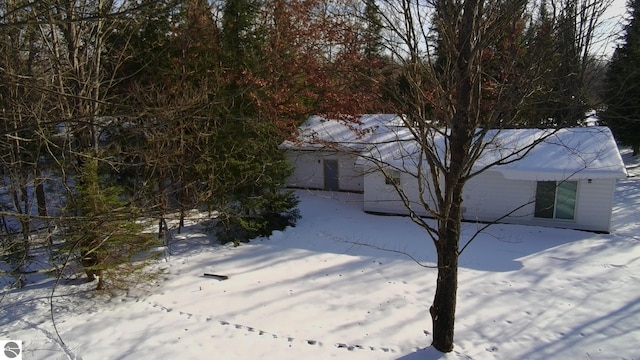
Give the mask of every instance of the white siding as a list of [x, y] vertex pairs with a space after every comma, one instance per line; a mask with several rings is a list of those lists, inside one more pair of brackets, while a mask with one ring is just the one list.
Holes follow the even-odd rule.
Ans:
[[349, 191], [362, 192], [364, 188], [364, 180], [362, 172], [357, 168], [355, 163], [357, 159], [355, 155], [343, 154], [339, 160], [339, 172], [340, 176], [339, 181], [341, 190]]
[[[364, 202], [363, 207], [365, 211], [372, 212], [399, 214], [409, 214], [404, 203], [393, 186], [385, 183], [385, 177], [381, 171], [370, 171], [365, 174], [364, 179]], [[428, 216], [428, 213], [424, 210], [424, 206], [419, 202], [420, 198], [416, 178], [402, 172], [400, 175], [400, 185], [407, 197], [411, 202], [412, 209], [418, 214], [424, 216]], [[428, 205], [433, 206], [432, 201]]]
[[[615, 180], [594, 180], [590, 183], [586, 180], [578, 181], [575, 221], [534, 218], [536, 181], [507, 180], [499, 172], [489, 171], [472, 178], [466, 185], [463, 196], [464, 219], [470, 221], [492, 222], [498, 220], [503, 223], [536, 225], [608, 232], [610, 228], [611, 213], [615, 186]], [[385, 184], [385, 178], [379, 170], [365, 174], [364, 183], [364, 202], [363, 206], [365, 211], [398, 214], [407, 214], [408, 212], [393, 186]], [[410, 200], [414, 201], [414, 210], [421, 215], [427, 215], [418, 202], [419, 196], [415, 180], [407, 174], [401, 174], [401, 185]]]
[[500, 173], [492, 171], [487, 171], [474, 177], [468, 181], [465, 187], [463, 197], [464, 216], [465, 220], [494, 221], [508, 214], [508, 218], [503, 219], [502, 222], [510, 222], [530, 221], [533, 213], [536, 187], [536, 183], [527, 181], [509, 180], [505, 179]]
[[587, 181], [580, 181], [578, 189], [578, 195], [576, 217], [576, 221], [583, 229], [609, 232], [610, 228], [614, 193], [616, 184], [616, 180], [612, 179], [593, 179], [591, 183]]
[[363, 180], [362, 173], [357, 170], [355, 164], [356, 156], [344, 153], [325, 151], [290, 151], [286, 151], [286, 156], [293, 167], [293, 174], [286, 180], [286, 185], [290, 187], [314, 189], [324, 189], [324, 171], [323, 160], [338, 160], [339, 190], [361, 192], [363, 191]]
[[[384, 175], [379, 170], [364, 174], [364, 186], [363, 207], [364, 211], [399, 214], [406, 214], [407, 212], [396, 191], [391, 185], [386, 185]], [[404, 185], [406, 174], [400, 174], [400, 183]]]
[[[499, 221], [504, 223], [523, 224], [597, 231], [609, 232], [613, 202], [613, 195], [615, 188], [615, 180], [608, 179], [594, 180], [590, 183], [586, 180], [578, 181], [575, 220], [544, 219], [534, 217], [534, 204], [530, 203], [512, 215]], [[495, 182], [494, 187], [488, 184], [484, 187], [496, 194], [495, 189], [503, 188], [501, 199], [492, 206], [485, 209], [479, 213], [495, 216], [492, 218], [478, 218], [483, 221], [492, 221], [501, 210], [505, 213], [517, 205], [519, 200], [524, 205], [527, 195], [534, 201], [536, 185], [535, 181], [502, 180]], [[518, 194], [516, 189], [521, 188], [522, 193]], [[472, 220], [469, 216], [465, 216], [467, 220]], [[482, 192], [482, 188], [476, 191]], [[505, 206], [501, 208], [501, 204]]]
[[287, 151], [286, 156], [293, 168], [293, 174], [286, 179], [286, 186], [303, 188], [322, 189], [324, 185], [322, 161], [318, 162], [318, 159], [310, 153], [304, 152]]

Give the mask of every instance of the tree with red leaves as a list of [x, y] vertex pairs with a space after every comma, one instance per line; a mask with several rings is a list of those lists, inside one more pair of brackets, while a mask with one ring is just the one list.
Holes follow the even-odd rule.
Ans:
[[[172, 199], [177, 199], [181, 210], [204, 203], [221, 213], [225, 230], [243, 228], [251, 234], [262, 231], [269, 222], [263, 217], [286, 212], [295, 202], [290, 193], [280, 192], [290, 168], [277, 146], [306, 117], [314, 113], [355, 114], [371, 109], [376, 90], [374, 81], [363, 87], [358, 69], [367, 68], [368, 60], [362, 55], [358, 41], [360, 24], [335, 7], [329, 12], [326, 0], [263, 1], [230, 0], [212, 5], [208, 1], [192, 0], [179, 5], [169, 24], [171, 30], [154, 44], [163, 43], [163, 48], [150, 48], [151, 54], [142, 51], [133, 57], [135, 64], [142, 59], [160, 59], [153, 66], [133, 74], [130, 84], [144, 114], [128, 123], [138, 123], [143, 142], [138, 159], [150, 159], [162, 153], [162, 161], [144, 161], [145, 173], [154, 174], [155, 180], [138, 182], [154, 185], [154, 196], [140, 197], [156, 199], [153, 205], [164, 213]], [[172, 186], [160, 186], [168, 181]]]

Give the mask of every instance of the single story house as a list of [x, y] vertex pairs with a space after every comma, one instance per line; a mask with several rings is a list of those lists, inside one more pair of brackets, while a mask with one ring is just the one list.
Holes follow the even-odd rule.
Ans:
[[[472, 172], [496, 163], [472, 178], [465, 185], [463, 196], [463, 219], [469, 221], [512, 223], [609, 232], [616, 181], [627, 174], [615, 141], [609, 129], [605, 127], [589, 127], [558, 129], [506, 129], [489, 133], [484, 138], [487, 142]], [[417, 177], [418, 171], [429, 172], [427, 166], [419, 166], [419, 148], [400, 117], [395, 115], [366, 115], [354, 122], [349, 122], [312, 117], [300, 127], [297, 140], [282, 145], [294, 167], [294, 173], [287, 184], [294, 187], [342, 191], [357, 191], [363, 193], [363, 209], [368, 212], [392, 214], [409, 214], [408, 210], [398, 194], [396, 186], [403, 191], [417, 215], [429, 216], [421, 202], [433, 205], [428, 191], [433, 188], [429, 175]], [[436, 148], [445, 149], [442, 136], [433, 136]], [[528, 151], [522, 151], [535, 142], [540, 142]]]
[[356, 162], [362, 152], [368, 149], [374, 136], [376, 136], [378, 129], [382, 128], [391, 124], [401, 125], [402, 121], [397, 115], [389, 114], [370, 114], [354, 119], [350, 118], [341, 120], [329, 119], [319, 116], [311, 116], [298, 128], [298, 132], [293, 140], [285, 141], [279, 147], [286, 151], [286, 156], [293, 167], [293, 174], [287, 179], [286, 186], [293, 188], [299, 188], [338, 191], [364, 192], [364, 182], [363, 173], [357, 169]]

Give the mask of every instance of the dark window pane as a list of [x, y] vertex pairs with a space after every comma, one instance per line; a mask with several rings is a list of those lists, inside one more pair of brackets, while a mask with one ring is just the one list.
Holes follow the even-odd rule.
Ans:
[[544, 218], [553, 218], [554, 213], [555, 193], [555, 189], [556, 185], [555, 181], [538, 181], [536, 190], [535, 213], [535, 217]]

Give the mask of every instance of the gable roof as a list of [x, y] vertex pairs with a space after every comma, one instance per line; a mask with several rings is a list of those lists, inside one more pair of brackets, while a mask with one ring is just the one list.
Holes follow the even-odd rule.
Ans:
[[[619, 179], [627, 176], [626, 170], [610, 128], [599, 126], [584, 127], [556, 129], [505, 129], [488, 131], [483, 138], [486, 145], [479, 158], [474, 165], [474, 171], [479, 170], [495, 163], [501, 163], [489, 169], [500, 172], [505, 178], [515, 180], [553, 181], [588, 179]], [[372, 161], [408, 170], [415, 169], [420, 156], [420, 148], [400, 115], [392, 114], [367, 114], [357, 118], [331, 119], [319, 116], [311, 116], [299, 127], [294, 140], [282, 142], [280, 149], [299, 150], [333, 150], [354, 152], [361, 155], [355, 164], [362, 166]], [[443, 135], [434, 135], [433, 143], [440, 156], [444, 156], [446, 147]], [[532, 149], [529, 145], [538, 142]]]
[[357, 118], [333, 119], [315, 115], [309, 117], [304, 123], [300, 125], [294, 139], [285, 141], [280, 146], [281, 149], [297, 150], [313, 150], [326, 149], [360, 151], [365, 150], [372, 141], [372, 138], [376, 133], [379, 128], [394, 125], [402, 125], [403, 121], [398, 115], [392, 114], [366, 114]]
[[495, 170], [501, 172], [505, 178], [515, 180], [578, 180], [594, 178], [599, 179], [617, 179], [626, 177], [627, 173], [615, 140], [609, 128], [598, 126], [567, 128], [554, 130], [550, 129], [526, 129], [502, 131], [496, 144], [491, 144], [482, 155], [475, 166], [482, 166], [498, 160], [502, 156], [512, 154], [527, 145], [543, 139], [518, 161], [496, 166]]
[[[476, 171], [494, 164], [490, 170], [499, 172], [508, 180], [554, 181], [588, 179], [619, 179], [627, 176], [626, 170], [611, 131], [606, 127], [587, 127], [556, 129], [505, 129], [488, 131], [484, 137], [485, 147], [472, 169]], [[357, 162], [362, 166], [369, 160], [408, 170], [415, 168], [420, 154], [420, 149], [408, 129], [392, 128], [379, 129], [371, 139], [371, 146]], [[446, 147], [443, 135], [434, 135], [433, 143], [440, 156], [444, 156]]]

